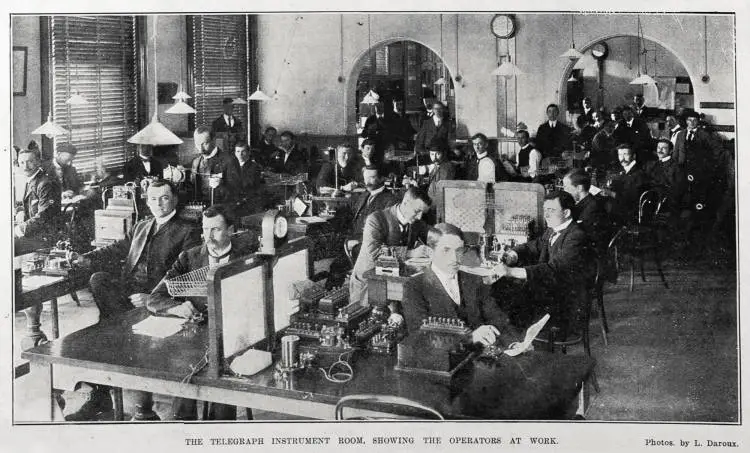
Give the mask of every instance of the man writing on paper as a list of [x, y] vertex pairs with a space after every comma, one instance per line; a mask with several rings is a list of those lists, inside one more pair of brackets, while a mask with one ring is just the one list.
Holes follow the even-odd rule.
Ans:
[[[561, 191], [551, 193], [545, 196], [544, 213], [547, 229], [541, 237], [516, 247], [506, 255], [505, 261], [495, 266], [494, 271], [499, 279], [508, 278], [525, 282], [526, 295], [507, 302], [507, 310], [515, 325], [526, 327], [546, 313], [551, 315], [550, 324], [560, 327], [564, 339], [574, 325], [585, 297], [588, 297], [588, 284], [592, 277], [594, 261], [590, 254], [590, 242], [585, 233], [573, 219], [572, 213], [575, 208], [575, 201], [570, 194]], [[503, 292], [502, 282], [495, 282], [495, 291]]]
[[[223, 205], [214, 205], [203, 211], [202, 224], [204, 243], [181, 253], [162, 281], [153, 289], [146, 304], [149, 311], [156, 314], [170, 315], [188, 319], [207, 310], [207, 301], [205, 297], [190, 297], [185, 300], [176, 300], [169, 295], [166, 280], [170, 279], [207, 266], [213, 266], [227, 263], [253, 253], [258, 247], [257, 240], [253, 241], [250, 236], [232, 236], [234, 222], [233, 217]], [[196, 401], [176, 397], [173, 403], [173, 413], [175, 420], [197, 420]], [[218, 420], [236, 420], [236, 410], [235, 406], [212, 403], [209, 412], [209, 419]]]
[[496, 344], [498, 338], [504, 347], [519, 336], [509, 324], [508, 318], [499, 307], [495, 299], [490, 296], [490, 287], [482, 282], [482, 277], [468, 273], [459, 270], [459, 265], [466, 251], [464, 244], [463, 232], [453, 224], [442, 223], [430, 228], [427, 237], [427, 244], [432, 251], [431, 265], [404, 286], [403, 311], [405, 320], [410, 333], [419, 330], [422, 320], [431, 316], [461, 319], [473, 331], [471, 336], [472, 342], [482, 344], [486, 346]]

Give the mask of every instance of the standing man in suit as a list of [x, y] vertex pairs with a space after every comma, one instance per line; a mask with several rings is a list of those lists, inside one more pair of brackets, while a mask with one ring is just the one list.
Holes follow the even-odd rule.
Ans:
[[163, 173], [163, 165], [157, 160], [153, 159], [153, 148], [149, 145], [137, 145], [137, 155], [126, 163], [123, 170], [125, 181], [139, 181], [148, 176], [153, 177], [161, 178]]
[[[667, 129], [666, 134], [666, 138], [670, 140], [676, 148], [677, 143], [676, 142], [677, 135], [684, 127], [681, 120], [678, 120], [677, 115], [671, 114], [666, 116], [666, 123]], [[677, 158], [679, 164], [684, 164], [684, 155], [681, 163]]]
[[402, 150], [410, 150], [414, 148], [414, 136], [416, 132], [413, 127], [409, 119], [404, 112], [404, 101], [400, 99], [393, 99], [393, 111], [390, 115], [386, 115], [386, 141], [388, 145], [392, 145], [395, 149]]
[[590, 165], [599, 171], [604, 171], [617, 161], [616, 144], [614, 133], [618, 124], [613, 121], [606, 121], [601, 126], [592, 139], [592, 146], [589, 157]]
[[652, 139], [649, 127], [645, 121], [639, 117], [636, 117], [631, 106], [624, 106], [622, 109], [623, 125], [627, 134], [627, 138], [626, 142], [630, 143], [633, 147], [639, 159], [643, 162], [654, 160], [654, 156], [652, 152]]
[[375, 112], [366, 119], [363, 129], [360, 135], [362, 138], [369, 139], [374, 141], [376, 154], [378, 159], [382, 159], [387, 145], [386, 131], [388, 126], [383, 103], [379, 102], [373, 105]]
[[425, 191], [411, 186], [405, 193], [400, 204], [370, 214], [366, 219], [361, 250], [357, 258], [350, 281], [350, 301], [363, 303], [367, 301], [367, 280], [364, 276], [365, 272], [374, 269], [376, 261], [384, 253], [383, 246], [405, 246], [407, 250], [407, 257], [420, 256], [424, 251], [422, 247], [415, 247], [420, 243], [425, 244], [427, 225], [420, 219], [429, 209], [431, 201]]
[[593, 107], [592, 101], [590, 97], [584, 97], [582, 100], [583, 111], [583, 115], [588, 119], [589, 124], [594, 124], [594, 112], [596, 111]]
[[194, 133], [194, 146], [201, 153], [192, 161], [191, 172], [191, 180], [195, 188], [196, 199], [206, 204], [221, 203], [230, 198], [229, 189], [227, 185], [228, 170], [232, 157], [223, 152], [216, 144], [214, 134], [206, 125], [197, 127]]
[[542, 154], [531, 144], [528, 131], [526, 130], [520, 130], [516, 132], [516, 140], [520, 147], [516, 157], [516, 167], [518, 172], [525, 178], [532, 180], [537, 177], [539, 169], [541, 165], [542, 158]]
[[555, 104], [549, 104], [546, 110], [547, 120], [538, 127], [535, 139], [535, 144], [544, 157], [560, 157], [563, 151], [569, 149], [571, 144], [570, 139], [571, 131], [568, 126], [558, 121], [559, 111], [559, 107]]
[[[225, 206], [215, 205], [204, 210], [202, 224], [204, 243], [181, 253], [177, 259], [148, 297], [146, 305], [150, 312], [160, 315], [169, 315], [189, 319], [200, 313], [206, 315], [208, 310], [206, 297], [190, 297], [185, 300], [172, 298], [168, 292], [166, 280], [207, 266], [214, 267], [244, 257], [256, 251], [259, 243], [248, 239], [252, 236], [233, 236], [233, 217]], [[173, 414], [175, 420], [197, 420], [196, 400], [176, 398], [173, 401]], [[210, 403], [209, 420], [236, 420], [236, 406], [216, 403]]]
[[223, 114], [214, 120], [211, 127], [211, 130], [216, 138], [222, 141], [221, 145], [223, 149], [230, 150], [234, 149], [234, 145], [239, 141], [245, 139], [245, 131], [239, 118], [233, 115], [234, 106], [233, 99], [228, 97], [223, 99], [222, 104]]
[[253, 160], [251, 154], [248, 144], [243, 141], [235, 143], [234, 153], [234, 157], [229, 166], [227, 172], [227, 186], [232, 197], [237, 203], [242, 213], [248, 213], [256, 212], [256, 208], [262, 207], [262, 200], [259, 200], [257, 191], [261, 184], [261, 166], [257, 162]]
[[23, 200], [23, 209], [16, 214], [14, 232], [15, 255], [21, 255], [52, 244], [57, 238], [58, 231], [62, 223], [62, 219], [60, 207], [61, 199], [60, 187], [56, 180], [45, 173], [42, 167], [39, 151], [25, 149], [18, 152], [18, 166], [26, 178]]
[[294, 134], [290, 131], [283, 131], [280, 136], [280, 146], [271, 157], [269, 165], [274, 172], [292, 175], [296, 175], [308, 172], [308, 159], [306, 153], [298, 148]]
[[507, 316], [500, 309], [497, 302], [490, 294], [490, 286], [484, 284], [481, 277], [460, 271], [459, 266], [465, 252], [463, 232], [453, 224], [442, 223], [430, 228], [427, 237], [427, 245], [432, 251], [431, 265], [404, 286], [403, 309], [404, 318], [409, 331], [414, 332], [418, 331], [422, 321], [430, 316], [461, 319], [472, 330], [471, 341], [487, 346], [498, 342], [505, 346], [514, 341], [516, 332], [509, 324]]
[[532, 296], [527, 299], [510, 301], [507, 312], [511, 317], [515, 317], [517, 326], [526, 326], [540, 318], [547, 312], [551, 315], [551, 324], [560, 327], [564, 338], [575, 330], [580, 312], [586, 305], [582, 303], [588, 295], [588, 284], [593, 275], [593, 268], [588, 237], [571, 216], [575, 206], [574, 198], [566, 192], [558, 191], [545, 195], [544, 208], [544, 216], [548, 228], [541, 237], [519, 246], [507, 253], [505, 261], [495, 266], [494, 271], [498, 279], [509, 278], [525, 282]]
[[424, 155], [428, 153], [427, 147], [433, 142], [439, 144], [446, 154], [450, 151], [450, 145], [451, 127], [449, 119], [445, 115], [446, 109], [442, 102], [436, 101], [432, 107], [432, 116], [427, 119], [423, 124], [416, 137], [415, 144], [416, 153]]
[[[161, 279], [180, 253], [200, 243], [199, 231], [194, 225], [178, 217], [176, 210], [178, 200], [175, 191], [167, 182], [157, 181], [150, 185], [147, 192], [147, 203], [154, 217], [138, 223], [126, 238], [109, 246], [89, 252], [76, 259], [78, 264], [94, 273], [89, 280], [90, 289], [100, 313], [99, 323], [109, 323], [115, 315], [145, 304], [151, 290]], [[67, 421], [95, 420], [98, 413], [111, 411], [112, 405], [107, 386], [94, 385], [85, 403], [78, 408], [66, 407], [71, 412], [65, 417]], [[152, 408], [153, 401], [150, 393], [138, 392], [135, 397], [136, 403], [135, 420], [159, 420]], [[119, 276], [101, 269], [120, 270]]]

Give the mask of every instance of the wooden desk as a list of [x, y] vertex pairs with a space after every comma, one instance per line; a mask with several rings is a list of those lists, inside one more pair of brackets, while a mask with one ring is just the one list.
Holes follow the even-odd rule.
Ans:
[[[314, 418], [333, 419], [335, 403], [344, 395], [365, 393], [402, 396], [430, 406], [448, 418], [503, 419], [554, 419], [567, 417], [570, 404], [575, 403], [594, 365], [593, 360], [584, 356], [532, 352], [515, 358], [505, 357], [494, 363], [479, 359], [456, 375], [452, 384], [443, 384], [394, 370], [395, 356], [364, 355], [353, 362], [354, 377], [349, 383], [341, 384], [326, 381], [319, 369], [302, 370], [285, 377], [268, 368], [251, 377], [232, 377], [210, 378], [205, 369], [193, 377], [190, 383], [181, 382], [190, 372], [190, 365], [199, 362], [206, 350], [208, 327], [201, 326], [184, 335], [180, 333], [164, 339], [132, 334], [132, 325], [146, 317], [148, 313], [140, 307], [120, 316], [107, 325], [97, 324], [24, 352], [22, 356], [32, 362], [32, 371], [45, 378], [50, 390], [49, 405], [37, 409], [40, 421], [54, 417], [54, 400], [51, 396], [52, 384], [57, 388], [70, 388], [74, 383], [53, 379], [53, 369], [67, 368], [70, 372], [62, 373], [71, 379], [189, 398], [235, 405]], [[382, 409], [362, 408], [346, 413], [392, 417], [394, 413], [383, 413]]]

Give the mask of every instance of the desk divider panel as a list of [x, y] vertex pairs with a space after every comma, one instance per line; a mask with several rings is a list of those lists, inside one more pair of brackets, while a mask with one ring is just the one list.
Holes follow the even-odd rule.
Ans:
[[492, 205], [487, 201], [491, 194], [488, 183], [475, 181], [443, 180], [438, 182], [437, 200], [433, 200], [437, 207], [438, 222], [447, 222], [459, 227], [465, 233], [472, 233], [476, 236], [485, 232], [487, 228], [491, 228], [492, 224], [488, 220], [492, 218], [488, 215], [488, 206]]
[[275, 333], [289, 325], [289, 316], [298, 309], [296, 300], [291, 297], [290, 289], [292, 282], [309, 279], [312, 273], [312, 264], [309, 258], [309, 241], [304, 237], [280, 246], [274, 256], [255, 254], [241, 260], [234, 261], [210, 270], [208, 276], [209, 342], [209, 372], [212, 377], [220, 377], [224, 372], [226, 361], [252, 347], [263, 347], [270, 352], [275, 345]]
[[494, 214], [494, 232], [499, 232], [503, 230], [503, 225], [510, 221], [513, 216], [521, 215], [530, 217], [534, 220], [536, 232], [539, 232], [544, 225], [543, 206], [545, 191], [542, 185], [534, 183], [502, 182], [493, 184], [494, 198], [494, 204], [493, 208]]

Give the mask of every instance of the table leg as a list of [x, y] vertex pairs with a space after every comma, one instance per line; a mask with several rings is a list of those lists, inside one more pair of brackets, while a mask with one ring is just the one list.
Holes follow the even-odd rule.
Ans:
[[52, 298], [50, 301], [52, 320], [52, 339], [56, 339], [59, 338], [59, 326], [58, 305], [57, 298]]
[[40, 330], [41, 324], [40, 319], [42, 308], [42, 303], [23, 310], [26, 317], [26, 332], [25, 336], [21, 341], [21, 346], [23, 350], [28, 350], [41, 344], [48, 341], [46, 335]]

